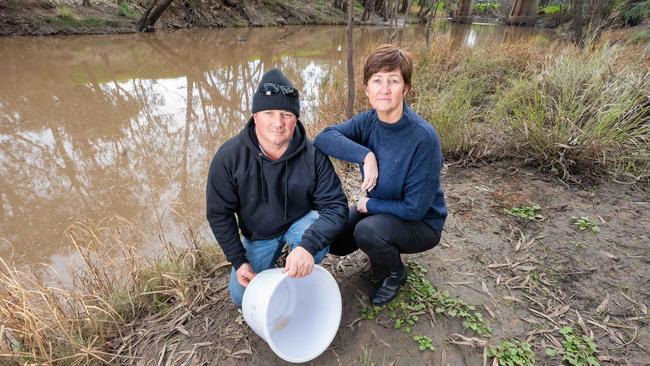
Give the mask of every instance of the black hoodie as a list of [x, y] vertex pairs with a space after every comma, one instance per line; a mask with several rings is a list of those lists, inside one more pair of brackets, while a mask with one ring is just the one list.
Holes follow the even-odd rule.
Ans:
[[244, 129], [236, 136], [225, 142], [218, 150], [213, 159], [209, 170], [206, 193], [207, 201], [207, 218], [213, 233], [227, 258], [237, 270], [246, 261], [245, 250], [240, 239], [237, 222], [243, 235], [250, 240], [262, 240], [274, 238], [286, 231], [292, 223], [312, 210], [319, 211], [319, 217], [305, 232], [299, 245], [313, 255], [332, 242], [344, 226], [348, 215], [347, 201], [329, 158], [314, 147], [312, 142], [308, 140], [303, 125], [298, 120], [293, 138], [287, 150], [279, 159], [274, 161], [266, 157], [260, 149], [255, 132], [254, 121], [252, 117]]

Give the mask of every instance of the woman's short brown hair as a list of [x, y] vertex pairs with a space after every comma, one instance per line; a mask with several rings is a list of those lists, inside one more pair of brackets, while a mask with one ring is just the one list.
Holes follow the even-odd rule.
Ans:
[[374, 49], [370, 54], [365, 63], [363, 79], [364, 84], [366, 86], [371, 76], [378, 72], [387, 71], [399, 70], [404, 80], [406, 86], [411, 87], [411, 79], [413, 68], [413, 63], [411, 55], [407, 52], [396, 46], [391, 44], [383, 44]]

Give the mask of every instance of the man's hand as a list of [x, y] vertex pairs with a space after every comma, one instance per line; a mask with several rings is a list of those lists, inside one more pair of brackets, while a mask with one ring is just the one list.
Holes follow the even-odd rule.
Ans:
[[252, 268], [249, 263], [244, 263], [237, 269], [236, 274], [237, 280], [242, 286], [247, 287], [250, 282], [255, 276], [256, 275], [253, 271]]
[[306, 250], [299, 246], [293, 249], [287, 257], [285, 265], [283, 272], [287, 272], [289, 277], [299, 278], [304, 277], [308, 275], [312, 272], [314, 264], [314, 259], [312, 255]]
[[368, 213], [367, 208], [367, 206], [366, 206], [369, 199], [368, 197], [361, 197], [358, 202], [357, 205], [357, 211], [364, 214]]
[[376, 158], [373, 152], [371, 150], [366, 156], [363, 163], [363, 168], [364, 178], [361, 186], [362, 190], [368, 192], [372, 190], [376, 185], [378, 177], [378, 166]]

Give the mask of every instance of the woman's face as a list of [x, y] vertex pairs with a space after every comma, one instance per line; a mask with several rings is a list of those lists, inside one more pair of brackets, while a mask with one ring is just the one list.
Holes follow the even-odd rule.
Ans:
[[373, 74], [369, 79], [365, 88], [367, 95], [372, 106], [380, 115], [389, 116], [401, 110], [404, 97], [410, 89], [406, 86], [400, 71], [397, 69], [392, 71], [383, 71]]

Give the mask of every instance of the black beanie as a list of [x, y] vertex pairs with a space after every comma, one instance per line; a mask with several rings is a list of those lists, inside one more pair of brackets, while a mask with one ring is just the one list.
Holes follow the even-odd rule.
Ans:
[[[266, 95], [256, 91], [253, 97], [252, 110], [253, 114], [260, 111], [269, 110], [284, 110], [289, 111], [299, 117], [300, 107], [299, 99], [289, 97], [280, 92], [280, 93], [273, 95]], [[266, 83], [270, 83], [282, 86], [294, 87], [293, 85], [278, 68], [274, 68], [269, 70], [263, 75], [260, 85]]]

